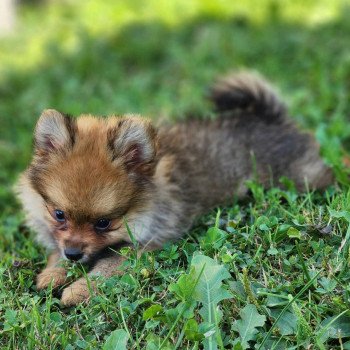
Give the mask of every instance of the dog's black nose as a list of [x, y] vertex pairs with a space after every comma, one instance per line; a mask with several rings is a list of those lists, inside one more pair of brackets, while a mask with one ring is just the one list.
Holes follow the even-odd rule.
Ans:
[[83, 254], [81, 250], [77, 248], [66, 248], [64, 251], [65, 256], [70, 260], [75, 261], [76, 261], [80, 260], [83, 256]]

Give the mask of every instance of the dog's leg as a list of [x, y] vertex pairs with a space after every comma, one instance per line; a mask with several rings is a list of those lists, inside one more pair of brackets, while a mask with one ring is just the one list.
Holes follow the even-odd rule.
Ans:
[[90, 294], [96, 292], [95, 282], [89, 278], [91, 277], [98, 276], [102, 276], [107, 278], [117, 274], [121, 274], [123, 271], [117, 268], [127, 259], [116, 252], [112, 255], [99, 259], [92, 268], [86, 277], [80, 278], [69, 286], [64, 289], [62, 294], [61, 301], [62, 305], [66, 306], [70, 306], [78, 304], [86, 300], [90, 297]]
[[46, 268], [37, 276], [37, 281], [36, 286], [38, 290], [46, 288], [52, 283], [52, 287], [55, 288], [62, 285], [66, 282], [66, 272], [65, 268], [58, 266], [61, 259], [60, 251], [56, 250], [50, 254]]

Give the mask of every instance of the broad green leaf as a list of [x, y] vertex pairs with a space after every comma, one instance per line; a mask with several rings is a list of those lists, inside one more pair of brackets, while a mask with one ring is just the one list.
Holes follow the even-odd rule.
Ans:
[[18, 323], [17, 316], [17, 312], [16, 310], [8, 309], [7, 311], [6, 309], [5, 316], [4, 329], [2, 330], [6, 331], [10, 330]]
[[124, 329], [117, 329], [110, 334], [105, 343], [102, 349], [105, 350], [122, 350], [127, 349], [126, 347], [129, 335], [127, 333]]
[[[173, 324], [178, 316], [179, 312], [177, 308], [170, 308], [166, 309], [164, 313], [165, 313], [166, 318], [169, 324]], [[179, 304], [183, 305], [182, 303]]]
[[157, 304], [151, 306], [147, 309], [144, 311], [143, 316], [143, 320], [147, 320], [153, 318], [160, 312], [163, 310], [162, 306]]
[[80, 339], [78, 339], [75, 343], [76, 346], [81, 349], [87, 349], [88, 345], [89, 344], [85, 341]]
[[330, 338], [335, 339], [350, 337], [350, 317], [345, 315], [339, 317], [337, 316], [329, 317], [323, 321], [321, 323], [322, 328], [320, 331], [322, 341], [325, 341]]
[[287, 234], [289, 238], [293, 238], [300, 239], [301, 237], [301, 232], [295, 228], [294, 227], [290, 227], [287, 232]]
[[194, 286], [197, 278], [195, 272], [193, 268], [191, 268], [189, 274], [187, 274], [181, 275], [177, 282], [175, 283], [170, 284], [169, 289], [171, 291], [175, 293], [179, 298], [181, 300], [185, 302], [190, 303], [193, 299]]
[[146, 337], [147, 343], [146, 350], [160, 350], [161, 347], [161, 350], [173, 350], [174, 348], [169, 341], [167, 341], [161, 346], [163, 339], [153, 334], [151, 334]]
[[205, 249], [213, 248], [216, 249], [220, 248], [223, 244], [227, 235], [227, 233], [217, 227], [213, 227], [209, 228], [206, 234], [202, 240], [201, 241], [201, 246]]
[[349, 224], [350, 222], [350, 212], [348, 211], [337, 211], [330, 208], [328, 208], [328, 210], [331, 216], [335, 218], [344, 218]]
[[333, 279], [329, 279], [325, 277], [323, 277], [318, 281], [322, 288], [318, 288], [316, 289], [319, 293], [324, 294], [330, 293], [335, 289], [337, 285], [337, 281]]
[[199, 330], [198, 324], [197, 323], [195, 319], [189, 319], [186, 323], [184, 328], [185, 332], [185, 335], [188, 340], [199, 341], [203, 339], [204, 337], [204, 336]]
[[235, 340], [233, 348], [233, 350], [243, 350], [243, 348], [240, 341], [239, 340]]
[[224, 266], [220, 265], [214, 260], [206, 256], [198, 254], [192, 260], [191, 265], [194, 269], [196, 278], [198, 281], [194, 291], [194, 298], [202, 304], [200, 314], [205, 322], [215, 325], [216, 329], [215, 334], [211, 334], [204, 342], [204, 349], [211, 349], [209, 350], [217, 349], [218, 341], [221, 342], [220, 331], [218, 325], [221, 318], [221, 313], [218, 306], [219, 302], [225, 299], [231, 298], [232, 294], [223, 287], [222, 282], [224, 280], [230, 278], [230, 275]]
[[257, 327], [261, 327], [265, 324], [266, 318], [264, 315], [260, 315], [257, 310], [255, 305], [249, 304], [240, 311], [241, 320], [235, 321], [233, 325], [233, 329], [239, 333], [240, 337], [241, 344], [244, 349], [250, 348], [249, 341], [254, 340], [256, 335], [258, 332]]
[[233, 282], [229, 282], [230, 290], [234, 292], [238, 295], [243, 298], [246, 298], [246, 293], [243, 285], [241, 281], [231, 281]]
[[255, 226], [259, 228], [259, 229], [264, 231], [269, 229], [270, 223], [269, 218], [265, 216], [261, 216], [256, 219]]
[[50, 315], [50, 320], [51, 320], [56, 323], [60, 323], [62, 319], [62, 318], [61, 314], [58, 312], [52, 312]]
[[[277, 322], [276, 327], [279, 328], [281, 335], [291, 335], [296, 334], [297, 330], [298, 322], [297, 318], [292, 312], [286, 311]], [[273, 309], [275, 310], [271, 310], [271, 314], [274, 319], [278, 319], [277, 318], [280, 314], [282, 310], [283, 309]]]
[[276, 248], [272, 247], [267, 251], [267, 253], [268, 255], [273, 256], [278, 254], [278, 250]]

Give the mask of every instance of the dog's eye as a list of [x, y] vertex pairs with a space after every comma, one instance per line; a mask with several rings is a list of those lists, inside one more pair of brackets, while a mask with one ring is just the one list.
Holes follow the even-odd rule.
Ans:
[[65, 220], [65, 215], [63, 211], [61, 210], [56, 210], [54, 211], [55, 217], [55, 219], [59, 222], [64, 222]]
[[106, 230], [110, 227], [111, 221], [112, 220], [104, 219], [103, 218], [98, 220], [97, 221], [94, 226], [94, 228], [98, 231], [102, 231]]

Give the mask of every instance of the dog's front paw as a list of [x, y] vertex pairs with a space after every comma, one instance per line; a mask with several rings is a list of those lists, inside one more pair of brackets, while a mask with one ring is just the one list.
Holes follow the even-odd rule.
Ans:
[[64, 289], [61, 298], [61, 304], [64, 306], [71, 306], [76, 305], [89, 299], [91, 294], [94, 290], [93, 282], [91, 280], [90, 282], [90, 286], [85, 278], [80, 278], [80, 279], [76, 281], [69, 286]]
[[50, 286], [51, 282], [53, 288], [56, 288], [62, 285], [66, 282], [66, 270], [63, 268], [46, 268], [37, 276], [37, 280], [36, 287], [39, 290], [44, 289]]

